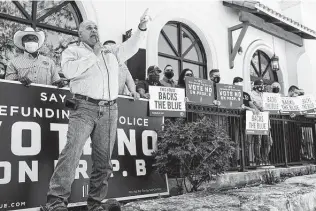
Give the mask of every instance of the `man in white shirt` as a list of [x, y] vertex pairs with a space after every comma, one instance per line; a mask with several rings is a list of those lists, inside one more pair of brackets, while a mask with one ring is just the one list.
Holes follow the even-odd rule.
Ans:
[[144, 39], [147, 28], [149, 17], [146, 10], [140, 21], [137, 32], [128, 40], [122, 44], [117, 46], [103, 46], [99, 40], [98, 29], [95, 23], [91, 21], [85, 21], [80, 24], [79, 29], [79, 37], [81, 42], [78, 45], [70, 46], [63, 52], [61, 64], [63, 73], [67, 79], [70, 79], [70, 89], [75, 97], [66, 103], [70, 109], [69, 124], [67, 136], [67, 143], [61, 153], [50, 182], [45, 210], [54, 211], [67, 211], [67, 207], [68, 199], [71, 194], [71, 186], [75, 178], [75, 171], [79, 163], [83, 148], [90, 135], [92, 142], [92, 170], [89, 187], [89, 193], [87, 201], [88, 211], [100, 211], [105, 210], [101, 205], [101, 201], [105, 199], [108, 191], [108, 180], [112, 172], [111, 156], [115, 141], [116, 135], [118, 110], [116, 102], [119, 92], [119, 84], [118, 80], [119, 68], [119, 64], [125, 61], [131, 57], [138, 51], [140, 44]]

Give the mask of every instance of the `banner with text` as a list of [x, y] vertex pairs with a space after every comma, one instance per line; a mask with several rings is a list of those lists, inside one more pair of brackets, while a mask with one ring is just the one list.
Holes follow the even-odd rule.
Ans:
[[303, 96], [299, 96], [298, 98], [300, 99], [301, 107], [302, 114], [311, 113], [316, 112], [316, 103], [315, 98], [311, 95], [305, 95]]
[[149, 105], [149, 112], [150, 112], [149, 116], [155, 116], [176, 117], [186, 117], [185, 91], [185, 89], [179, 88], [164, 87], [158, 86], [149, 86], [149, 92], [150, 96]]
[[269, 112], [261, 112], [257, 115], [255, 114], [251, 111], [246, 111], [246, 134], [261, 135], [268, 135], [269, 133]]
[[301, 114], [301, 102], [299, 98], [297, 97], [282, 97], [281, 100], [281, 113], [284, 114], [293, 114], [291, 113], [297, 114]]
[[212, 81], [208, 80], [190, 77], [186, 77], [186, 96], [190, 102], [197, 103], [205, 105], [212, 105], [214, 100], [214, 88], [213, 90], [214, 85]]
[[[0, 210], [30, 209], [45, 204], [49, 181], [60, 152], [66, 144], [69, 112], [64, 105], [65, 99], [71, 96], [67, 89], [58, 89], [47, 87], [32, 86], [27, 88], [20, 84], [0, 81], [0, 132], [1, 136], [0, 161]], [[117, 136], [112, 158], [113, 172], [109, 182], [108, 198], [129, 199], [168, 194], [166, 178], [159, 175], [152, 170], [153, 158], [150, 154], [157, 148], [157, 130], [161, 128], [162, 117], [147, 117], [148, 101], [141, 100], [135, 101], [125, 98], [118, 98], [119, 110]], [[72, 194], [70, 198], [70, 203], [85, 202], [89, 188], [89, 177], [91, 170], [91, 138], [86, 142], [80, 162], [76, 172], [76, 177], [72, 189]]]
[[263, 100], [263, 110], [265, 111], [269, 111], [270, 114], [278, 114], [280, 112], [281, 108], [281, 96], [280, 94], [270, 93], [264, 92], [262, 96]]
[[220, 101], [220, 107], [232, 109], [236, 109], [241, 107], [243, 103], [243, 91], [242, 86], [233, 85], [225, 84], [216, 84], [217, 96], [217, 100]]

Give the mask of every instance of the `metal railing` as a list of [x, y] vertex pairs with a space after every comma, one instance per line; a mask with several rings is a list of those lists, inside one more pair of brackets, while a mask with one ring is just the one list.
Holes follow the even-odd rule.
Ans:
[[298, 165], [306, 163], [315, 163], [315, 141], [316, 137], [315, 128], [316, 130], [315, 119], [302, 116], [293, 117], [281, 115], [270, 115], [270, 136], [246, 135], [245, 130], [245, 112], [240, 110], [218, 108], [214, 106], [206, 106], [187, 103], [187, 121], [195, 121], [199, 115], [208, 115], [226, 130], [231, 140], [236, 143], [237, 147], [235, 155], [231, 160], [231, 170], [237, 170], [244, 171], [247, 169], [268, 165], [277, 166], [281, 166]]

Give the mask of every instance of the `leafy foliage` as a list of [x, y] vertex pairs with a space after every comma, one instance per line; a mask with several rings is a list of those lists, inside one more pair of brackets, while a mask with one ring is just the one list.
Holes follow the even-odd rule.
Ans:
[[[13, 42], [13, 37], [15, 33], [19, 30], [24, 30], [27, 25], [15, 22], [8, 20], [1, 19], [0, 24], [0, 63], [6, 65], [7, 65], [8, 61], [22, 53], [20, 49], [16, 48]], [[40, 50], [43, 55], [47, 56], [52, 59], [55, 63], [59, 71], [60, 69], [60, 59], [62, 51], [67, 47], [69, 43], [77, 41], [77, 37], [65, 34], [64, 33], [40, 28], [37, 28], [37, 30], [41, 30], [45, 32], [46, 38], [44, 44]], [[65, 29], [76, 31], [78, 27], [79, 22], [71, 5], [67, 4], [60, 10], [52, 14], [40, 22], [46, 24]], [[14, 16], [21, 18], [25, 18], [16, 6], [10, 1], [0, 1], [0, 13], [8, 14]], [[38, 1], [37, 7], [37, 18], [45, 14], [54, 7], [62, 3], [61, 1]], [[32, 8], [32, 1], [20, 1], [21, 5], [25, 8], [28, 14], [31, 15]]]
[[231, 141], [226, 131], [219, 126], [217, 122], [206, 116], [198, 118], [196, 122], [187, 122], [183, 119], [171, 120], [167, 119], [165, 122], [164, 130], [158, 131], [158, 150], [153, 155], [156, 161], [155, 165], [159, 173], [163, 174], [167, 173], [170, 176], [172, 176], [184, 178], [184, 185], [186, 180], [190, 181], [191, 186], [190, 190], [186, 190], [189, 192], [197, 191], [199, 186], [204, 182], [214, 179], [216, 175], [220, 174], [227, 170], [229, 166], [229, 159], [232, 157], [235, 150], [235, 143]]

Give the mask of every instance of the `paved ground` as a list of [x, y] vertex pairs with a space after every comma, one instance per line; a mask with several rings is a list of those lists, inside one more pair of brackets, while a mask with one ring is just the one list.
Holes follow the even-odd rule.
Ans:
[[316, 174], [290, 178], [281, 183], [274, 185], [261, 185], [254, 187], [248, 187], [214, 193], [206, 191], [202, 191], [197, 193], [185, 194], [180, 196], [134, 202], [127, 204], [123, 207], [123, 211], [192, 211], [190, 210], [199, 211], [251, 211], [316, 211]]

